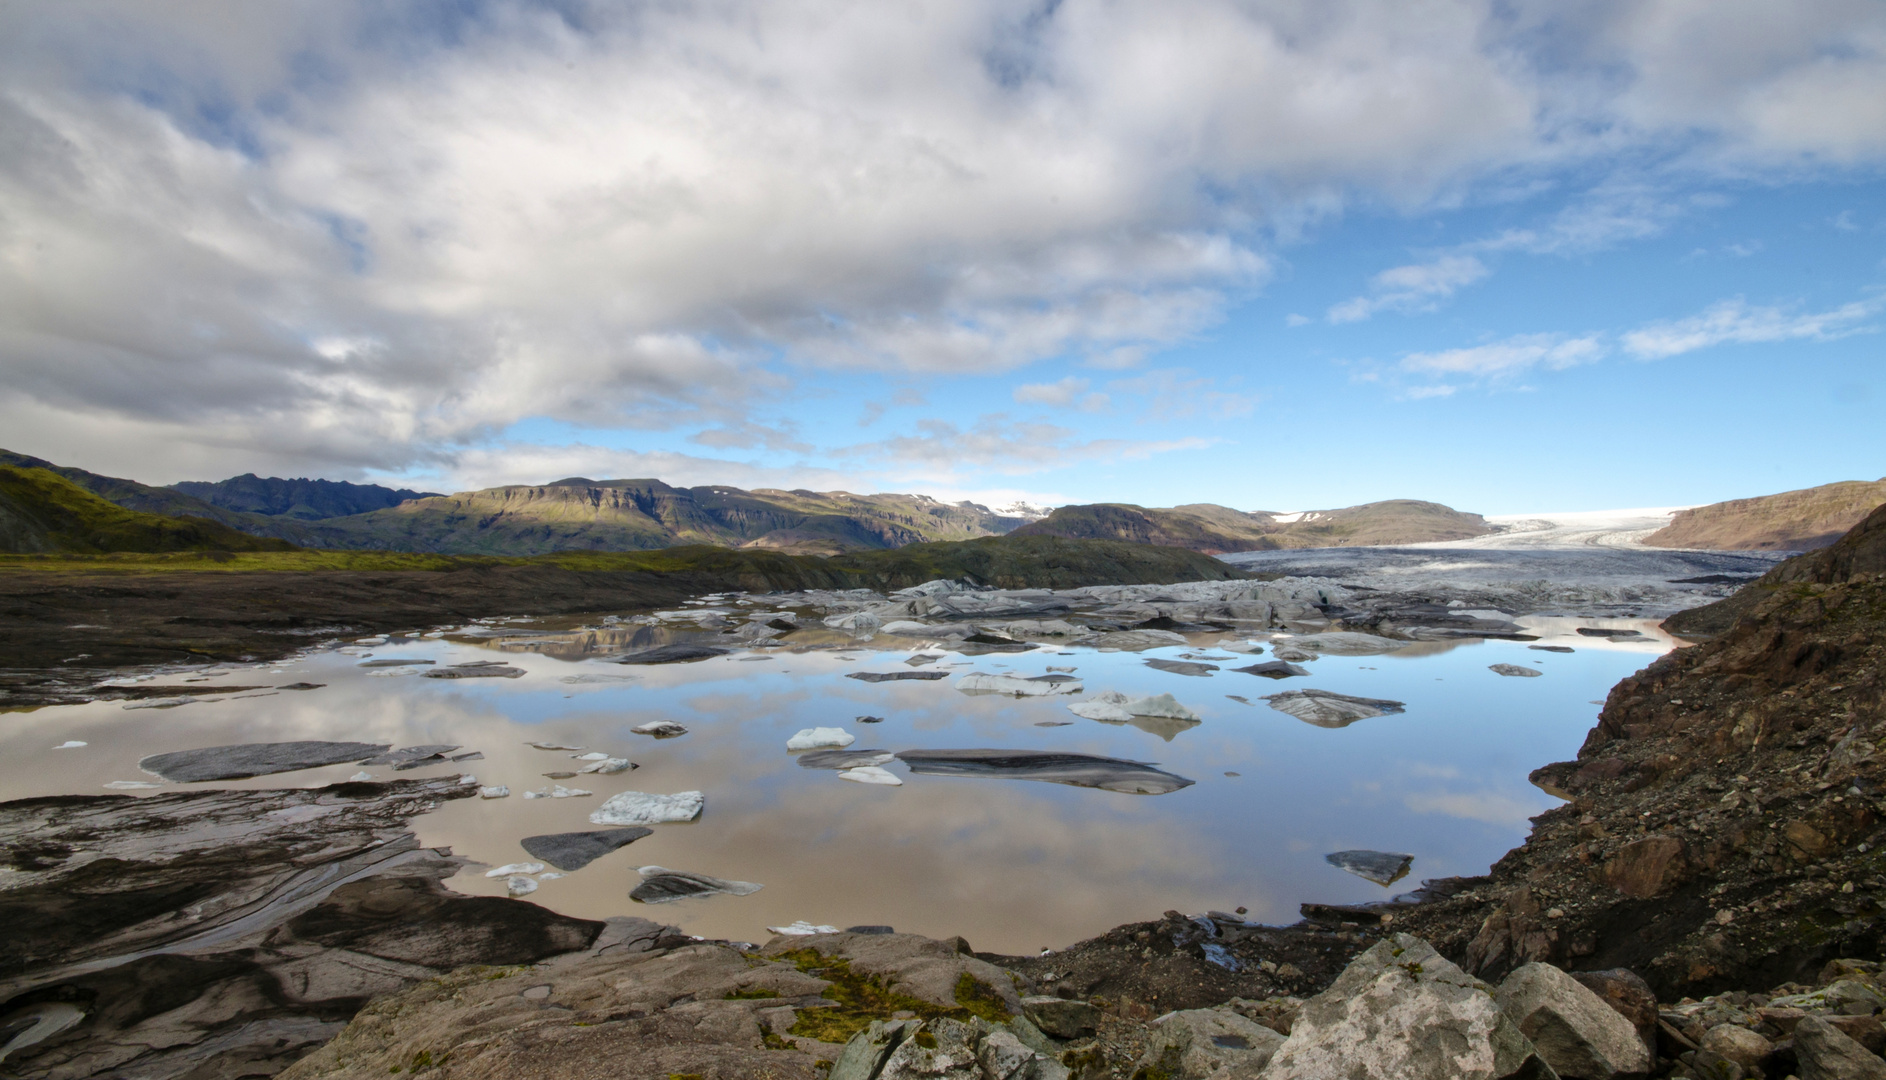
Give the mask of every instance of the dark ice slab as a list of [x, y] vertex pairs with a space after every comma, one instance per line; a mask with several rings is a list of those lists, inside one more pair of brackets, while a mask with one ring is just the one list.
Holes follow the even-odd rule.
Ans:
[[1144, 661], [1147, 666], [1166, 672], [1180, 675], [1204, 677], [1209, 677], [1210, 673], [1220, 670], [1217, 665], [1204, 663], [1154, 658]]
[[859, 767], [881, 765], [894, 756], [890, 751], [879, 749], [823, 749], [803, 752], [797, 755], [797, 763], [803, 768], [840, 770]]
[[645, 650], [625, 656], [617, 662], [624, 664], [661, 664], [699, 661], [728, 654], [732, 650], [711, 646], [688, 643], [674, 643]]
[[139, 769], [174, 782], [198, 782], [237, 779], [359, 761], [386, 752], [391, 744], [371, 744], [356, 742], [297, 741], [289, 742], [227, 745], [159, 754], [146, 757], [139, 762]]
[[651, 828], [631, 827], [532, 836], [521, 839], [520, 844], [531, 856], [565, 872], [578, 870], [597, 859], [652, 833]]
[[755, 883], [725, 880], [703, 875], [651, 867], [654, 873], [645, 872], [644, 880], [629, 893], [631, 899], [642, 903], [657, 904], [699, 896], [719, 894], [743, 896], [757, 891], [762, 887]]
[[932, 681], [947, 678], [951, 672], [944, 670], [934, 670], [928, 671], [912, 670], [895, 672], [858, 672], [850, 673], [845, 677], [871, 683], [878, 683], [890, 681]]
[[1345, 871], [1364, 878], [1385, 887], [1407, 875], [1413, 859], [1413, 855], [1365, 850], [1348, 850], [1325, 855], [1326, 862]]
[[1306, 676], [1310, 674], [1308, 670], [1298, 665], [1282, 661], [1269, 661], [1233, 669], [1234, 671], [1273, 679], [1280, 679], [1297, 676]]
[[897, 753], [914, 774], [953, 775], [1042, 781], [1137, 794], [1164, 794], [1192, 785], [1194, 781], [1155, 768], [1152, 763], [1073, 753], [992, 749], [964, 749], [956, 750], [914, 750]]

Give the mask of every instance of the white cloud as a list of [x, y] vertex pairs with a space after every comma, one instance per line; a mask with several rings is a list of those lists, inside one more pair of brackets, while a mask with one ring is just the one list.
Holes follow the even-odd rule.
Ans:
[[851, 460], [895, 463], [889, 468], [879, 464], [878, 469], [893, 472], [902, 465], [902, 475], [931, 486], [961, 487], [966, 474], [978, 470], [1012, 476], [1046, 471], [1089, 460], [1135, 460], [1166, 452], [1207, 448], [1215, 440], [1199, 437], [1163, 440], [1137, 440], [1116, 438], [1084, 439], [1073, 429], [1038, 421], [1015, 421], [1003, 414], [987, 414], [966, 428], [945, 420], [929, 418], [914, 425], [915, 433], [847, 448], [842, 453]]
[[1345, 323], [1365, 320], [1381, 310], [1409, 313], [1431, 311], [1461, 288], [1487, 276], [1488, 270], [1479, 259], [1469, 255], [1452, 254], [1428, 262], [1401, 266], [1381, 272], [1373, 278], [1371, 295], [1352, 298], [1331, 307], [1326, 316], [1330, 323]]
[[1738, 297], [1717, 304], [1693, 317], [1653, 324], [1622, 335], [1624, 350], [1642, 359], [1661, 359], [1724, 343], [1746, 344], [1795, 340], [1827, 340], [1872, 329], [1860, 324], [1886, 307], [1886, 299], [1856, 301], [1828, 311], [1801, 313], [1777, 307], [1751, 307]]
[[1123, 398], [1126, 404], [1140, 406], [1143, 419], [1157, 421], [1182, 421], [1201, 417], [1217, 420], [1235, 419], [1250, 415], [1262, 399], [1262, 395], [1218, 388], [1218, 381], [1210, 377], [1198, 376], [1185, 369], [1163, 369], [1132, 378], [1112, 381], [1107, 387]]
[[[1652, 231], [1683, 207], [1671, 176], [1802, 176], [1886, 159], [1886, 10], [1868, 0], [1778, 6], [1754, 0], [1658, 0], [1567, 11], [1562, 4], [1363, 0], [1073, 0], [1028, 12], [995, 0], [930, 0], [873, 7], [818, 0], [638, 6], [505, 0], [414, 9], [343, 0], [313, 5], [172, 5], [105, 1], [0, 6], [0, 353], [18, 408], [89, 417], [153, 472], [241, 455], [337, 472], [441, 460], [527, 416], [590, 426], [704, 426], [733, 433], [793, 392], [802, 366], [940, 375], [999, 372], [1054, 356], [1125, 368], [1198, 333], [1273, 272], [1269, 245], [1357, 202], [1411, 212], [1467, 202], [1482, 185], [1525, 191], [1595, 174], [1599, 193], [1551, 227], [1490, 242], [1487, 250], [1568, 250]], [[1385, 274], [1347, 315], [1436, 304], [1486, 270], [1467, 249]]]
[[1091, 380], [1070, 376], [1053, 383], [1024, 384], [1012, 390], [1012, 396], [1016, 403], [1045, 405], [1064, 408], [1078, 406], [1082, 411], [1093, 412], [1105, 411], [1111, 400], [1106, 393], [1091, 392]]
[[[1516, 336], [1488, 344], [1436, 352], [1407, 354], [1400, 362], [1404, 370], [1428, 374], [1495, 378], [1515, 375], [1537, 367], [1557, 370], [1595, 361], [1605, 355], [1607, 348], [1596, 335], [1570, 338], [1552, 334], [1531, 334]], [[1439, 391], [1411, 393], [1411, 396], [1432, 396]]]

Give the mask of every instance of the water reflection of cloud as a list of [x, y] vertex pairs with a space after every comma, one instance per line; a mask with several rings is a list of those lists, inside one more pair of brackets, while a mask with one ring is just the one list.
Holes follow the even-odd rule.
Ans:
[[1513, 826], [1523, 825], [1543, 808], [1498, 792], [1482, 791], [1465, 793], [1443, 792], [1406, 795], [1403, 801], [1408, 810], [1418, 814], [1437, 814], [1496, 825]]

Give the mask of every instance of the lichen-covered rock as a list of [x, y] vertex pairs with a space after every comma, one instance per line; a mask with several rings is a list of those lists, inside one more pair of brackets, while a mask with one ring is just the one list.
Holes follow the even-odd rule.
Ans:
[[1359, 955], [1329, 989], [1309, 1000], [1293, 1024], [1291, 1036], [1276, 1051], [1263, 1075], [1265, 1080], [1494, 1080], [1557, 1077], [1527, 1039], [1495, 1003], [1489, 986], [1469, 976], [1417, 937], [1398, 933]]
[[1533, 1044], [1542, 1058], [1567, 1080], [1609, 1080], [1614, 1077], [1647, 1074], [1653, 1063], [1634, 1026], [1589, 989], [1551, 964], [1530, 963], [1517, 968], [1500, 986], [1494, 997], [1501, 1009]]
[[1023, 1014], [1041, 1031], [1056, 1038], [1074, 1039], [1093, 1034], [1100, 1019], [1100, 1010], [1090, 1003], [1051, 996], [1032, 996], [1021, 999]]
[[1227, 1008], [1176, 1011], [1156, 1020], [1147, 1049], [1137, 1065], [1136, 1075], [1163, 1076], [1176, 1080], [1242, 1080], [1256, 1077], [1284, 1042], [1284, 1036]]
[[877, 1080], [984, 1080], [977, 1056], [979, 1033], [974, 1026], [943, 1017], [923, 1024], [892, 1051]]

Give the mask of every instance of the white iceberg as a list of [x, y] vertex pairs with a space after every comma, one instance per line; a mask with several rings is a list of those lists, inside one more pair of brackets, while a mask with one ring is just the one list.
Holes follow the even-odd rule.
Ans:
[[699, 791], [687, 791], [666, 795], [626, 791], [610, 797], [588, 818], [592, 823], [600, 825], [641, 826], [664, 823], [692, 821], [699, 817], [704, 807], [704, 794]]
[[76, 748], [82, 748], [88, 746], [88, 742], [69, 740], [51, 749], [60, 750]]
[[1056, 674], [1031, 677], [973, 672], [963, 676], [954, 686], [958, 691], [970, 694], [1002, 694], [1020, 697], [1057, 695], [1079, 693], [1084, 690], [1084, 684], [1072, 676]]
[[490, 878], [502, 877], [518, 874], [536, 874], [541, 872], [546, 868], [545, 864], [537, 862], [522, 862], [509, 864], [494, 868], [486, 872], [485, 877]]
[[1108, 722], [1125, 722], [1137, 717], [1144, 717], [1198, 721], [1202, 717], [1180, 703], [1169, 693], [1133, 699], [1117, 691], [1108, 690], [1087, 701], [1068, 704], [1068, 709], [1076, 715], [1089, 719]]
[[901, 786], [903, 782], [897, 775], [877, 766], [862, 766], [840, 771], [838, 774], [841, 779], [873, 785], [892, 786]]
[[809, 923], [803, 920], [798, 920], [786, 926], [770, 926], [766, 928], [772, 933], [788, 936], [807, 936], [819, 934], [832, 934], [840, 932], [835, 926]]
[[520, 875], [511, 877], [506, 880], [507, 894], [512, 897], [520, 897], [535, 892], [538, 887], [538, 882], [530, 877]]
[[789, 751], [807, 750], [827, 747], [838, 748], [846, 747], [855, 742], [855, 737], [841, 728], [831, 727], [818, 727], [799, 731], [787, 741], [787, 747]]
[[593, 761], [579, 770], [579, 774], [615, 774], [635, 767], [629, 759], [606, 757], [601, 760]]
[[484, 799], [495, 799], [508, 797], [510, 793], [508, 786], [502, 785], [480, 787], [479, 796]]

